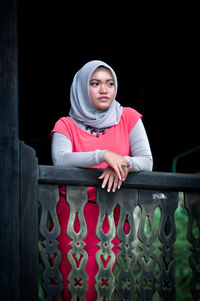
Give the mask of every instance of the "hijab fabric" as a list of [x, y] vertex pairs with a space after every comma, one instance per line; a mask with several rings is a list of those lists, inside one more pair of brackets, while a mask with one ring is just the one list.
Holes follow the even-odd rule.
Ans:
[[71, 106], [70, 110], [69, 115], [76, 120], [92, 127], [100, 129], [103, 128], [107, 128], [114, 125], [118, 124], [120, 120], [122, 112], [122, 108], [120, 104], [114, 99], [111, 105], [108, 109], [104, 110], [99, 110], [94, 107], [90, 99], [89, 92], [89, 85], [90, 79], [93, 73], [98, 67], [103, 66], [107, 68], [111, 71], [114, 80], [115, 86], [115, 98], [117, 91], [117, 78], [115, 73], [113, 69], [107, 64], [102, 61], [98, 60], [94, 60], [85, 64], [75, 75], [71, 86], [70, 93], [70, 98]]

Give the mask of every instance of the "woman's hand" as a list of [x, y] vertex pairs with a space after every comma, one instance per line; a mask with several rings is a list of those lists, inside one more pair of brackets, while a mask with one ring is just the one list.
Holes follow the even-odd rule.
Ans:
[[118, 190], [121, 186], [122, 182], [119, 178], [115, 171], [109, 165], [104, 171], [99, 178], [99, 179], [103, 180], [102, 184], [102, 188], [105, 188], [106, 184], [107, 186], [107, 191], [110, 192], [112, 188], [112, 191], [115, 192], [118, 187]]
[[[122, 156], [118, 154], [114, 153], [110, 151], [106, 151], [104, 157], [104, 161], [114, 170], [116, 174], [119, 179], [119, 180], [123, 181], [126, 179], [127, 175], [126, 171], [128, 167], [127, 166], [127, 160]], [[129, 169], [128, 172], [130, 169], [129, 167]]]
[[[103, 180], [102, 184], [102, 188], [105, 188], [106, 184], [107, 186], [107, 191], [110, 192], [112, 188], [113, 193], [114, 192], [115, 192], [117, 188], [120, 189], [122, 183], [122, 179], [121, 181], [118, 176], [112, 167], [108, 166], [104, 171], [100, 177], [98, 178]], [[131, 168], [132, 167], [126, 167], [126, 169], [124, 171], [125, 178], [126, 178]]]

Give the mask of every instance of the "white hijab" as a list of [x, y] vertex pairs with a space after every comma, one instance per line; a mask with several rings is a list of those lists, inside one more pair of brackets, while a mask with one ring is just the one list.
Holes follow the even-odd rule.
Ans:
[[71, 86], [70, 93], [70, 98], [71, 106], [69, 114], [71, 117], [86, 125], [88, 125], [98, 129], [105, 128], [118, 124], [120, 120], [122, 112], [122, 108], [120, 104], [114, 99], [111, 105], [108, 109], [104, 110], [99, 110], [94, 107], [91, 102], [89, 94], [89, 85], [90, 79], [93, 73], [98, 67], [103, 66], [107, 68], [111, 71], [114, 80], [115, 86], [115, 98], [117, 93], [117, 78], [115, 73], [113, 69], [108, 65], [102, 61], [98, 60], [94, 60], [85, 64], [75, 75]]

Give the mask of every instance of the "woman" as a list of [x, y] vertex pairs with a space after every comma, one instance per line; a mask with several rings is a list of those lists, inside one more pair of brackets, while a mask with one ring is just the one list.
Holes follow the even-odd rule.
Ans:
[[[114, 70], [108, 65], [101, 61], [96, 60], [88, 62], [75, 75], [71, 86], [70, 97], [71, 106], [68, 118], [64, 117], [58, 120], [52, 132], [52, 158], [54, 165], [72, 167], [82, 167], [103, 168], [103, 172], [99, 178], [102, 182], [102, 188], [106, 188], [109, 193], [112, 190], [114, 192], [121, 187], [122, 183], [126, 178], [129, 172], [147, 171], [151, 171], [153, 163], [152, 156], [147, 136], [141, 119], [142, 115], [132, 108], [122, 107], [115, 99], [117, 92], [117, 79]], [[97, 272], [97, 266], [95, 262], [95, 254], [98, 249], [96, 245], [98, 242], [95, 232], [98, 215], [98, 209], [95, 202], [96, 198], [96, 191], [94, 187], [88, 187], [88, 202], [84, 209], [84, 213], [88, 231], [85, 241], [87, 243], [86, 250], [88, 254], [88, 261], [86, 267], [89, 279], [88, 284], [89, 288], [86, 296], [86, 300], [96, 300], [96, 293], [94, 287], [95, 281], [94, 279]], [[66, 234], [67, 222], [69, 215], [69, 208], [65, 201], [65, 192], [62, 188], [58, 205], [57, 211], [61, 229], [61, 234], [58, 239], [60, 243], [59, 247], [63, 256], [61, 261], [60, 268], [63, 278], [63, 282], [64, 288], [62, 296], [63, 300], [70, 300], [67, 280], [70, 270], [70, 266], [67, 260], [66, 255], [70, 248], [68, 245], [69, 239]], [[118, 219], [117, 214], [114, 218]]]

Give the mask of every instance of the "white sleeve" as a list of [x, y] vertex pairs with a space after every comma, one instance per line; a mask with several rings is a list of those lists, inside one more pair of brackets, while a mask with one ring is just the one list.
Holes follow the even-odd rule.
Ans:
[[104, 161], [104, 155], [106, 151], [107, 150], [98, 150], [87, 152], [72, 152], [72, 144], [70, 140], [64, 135], [54, 131], [52, 139], [51, 152], [53, 164], [57, 166], [78, 167], [89, 167], [95, 165], [97, 165]]
[[148, 138], [143, 124], [141, 119], [139, 119], [135, 126], [133, 128], [129, 135], [130, 150], [131, 156], [125, 156], [129, 164], [132, 168], [133, 173], [134, 172], [145, 171], [152, 171], [153, 167], [153, 160], [151, 151]]

